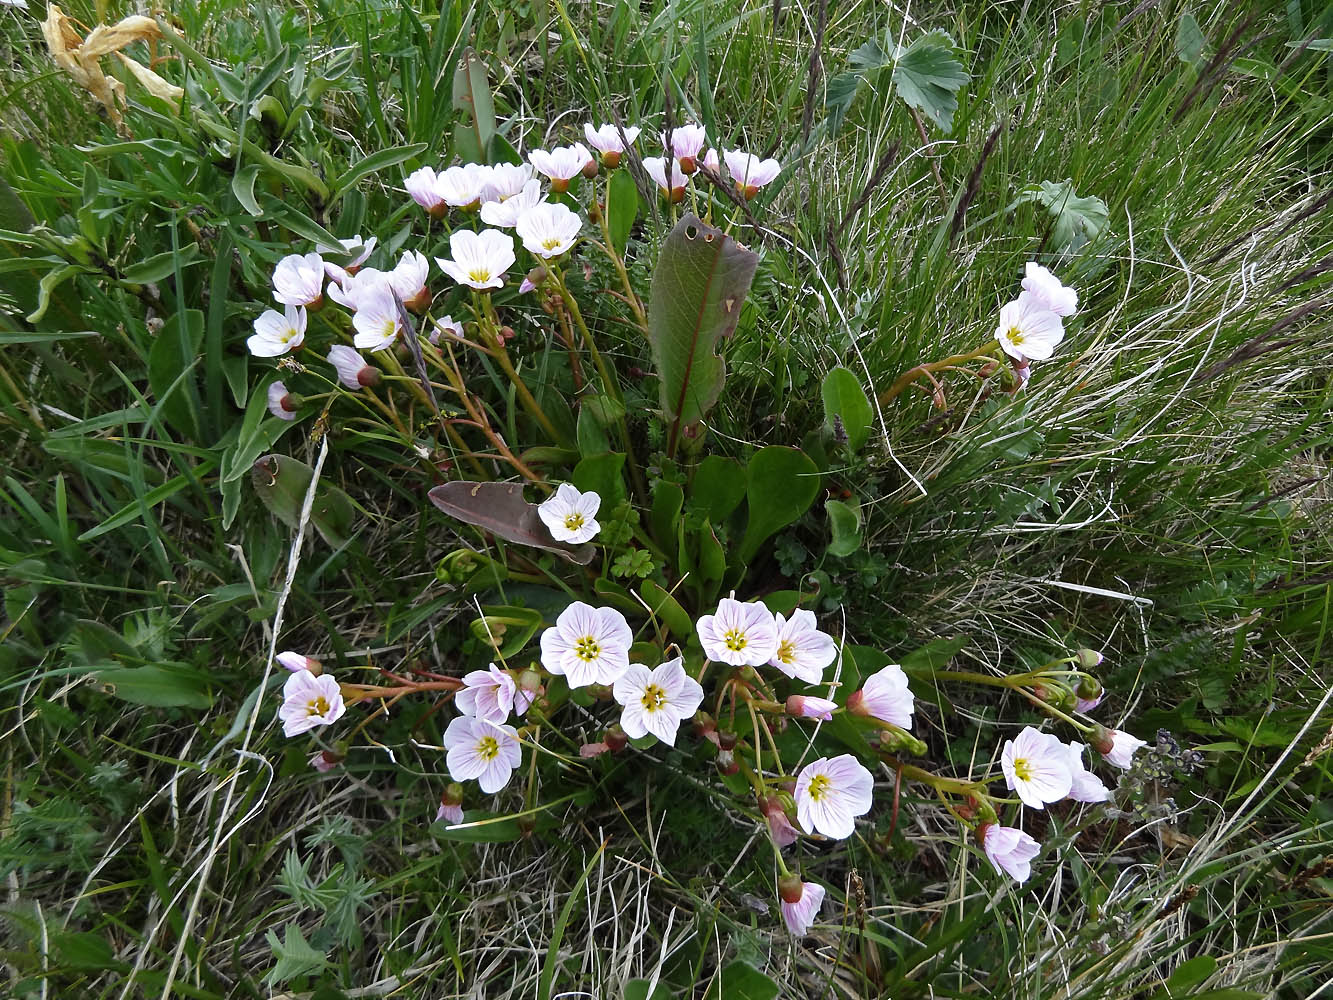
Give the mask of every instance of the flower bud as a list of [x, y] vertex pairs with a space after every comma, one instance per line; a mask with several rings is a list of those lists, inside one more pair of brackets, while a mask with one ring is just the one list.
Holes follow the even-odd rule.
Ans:
[[717, 765], [720, 773], [724, 776], [730, 776], [739, 773], [740, 769], [740, 762], [734, 759], [734, 754], [728, 751], [720, 751], [717, 760]]
[[534, 288], [543, 284], [548, 276], [548, 271], [544, 266], [539, 265], [532, 268], [527, 274], [524, 280]]
[[736, 747], [738, 740], [738, 736], [735, 732], [720, 730], [717, 732], [719, 748], [725, 751], [732, 751]]
[[1084, 647], [1078, 649], [1075, 653], [1078, 666], [1083, 670], [1093, 670], [1102, 663], [1104, 658], [1101, 652]]
[[602, 165], [609, 169], [614, 169], [620, 165], [622, 153], [618, 151], [608, 150], [601, 153]]
[[832, 717], [832, 712], [837, 707], [835, 702], [829, 700], [816, 697], [793, 694], [788, 697], [785, 704], [786, 711], [790, 716], [812, 718], [824, 721], [830, 721]]
[[564, 178], [552, 177], [549, 180], [552, 191], [556, 193], [564, 193], [568, 191], [569, 187], [569, 180]]
[[618, 724], [608, 728], [604, 736], [604, 740], [608, 748], [613, 752], [617, 753], [623, 751], [628, 745], [628, 736]]
[[600, 742], [580, 745], [579, 754], [581, 758], [588, 759], [596, 757], [608, 752], [610, 748], [606, 742]]
[[[698, 168], [695, 157], [691, 156], [684, 156], [679, 158], [677, 162], [682, 173], [688, 176], [693, 174]], [[673, 202], [674, 198], [675, 189], [673, 189]]]
[[778, 881], [778, 889], [780, 898], [785, 902], [794, 904], [800, 901], [804, 893], [803, 882], [799, 875], [789, 874], [780, 877]]
[[1099, 753], [1105, 756], [1111, 753], [1114, 748], [1114, 732], [1099, 724], [1095, 724], [1089, 735], [1089, 744]]
[[1076, 692], [1078, 698], [1087, 701], [1095, 701], [1100, 699], [1105, 692], [1102, 683], [1095, 677], [1087, 676], [1080, 679]]
[[457, 783], [450, 783], [446, 787], [441, 799], [442, 804], [451, 805], [461, 805], [464, 795], [464, 790], [461, 784]]
[[344, 756], [322, 749], [311, 756], [310, 761], [311, 766], [320, 773], [327, 773], [344, 761]]
[[590, 179], [598, 175], [598, 165], [595, 159], [590, 158], [585, 164], [582, 169], [582, 174], [585, 178]]
[[531, 837], [535, 831], [536, 827], [536, 816], [527, 812], [526, 814], [520, 814], [517, 818], [517, 825], [523, 838], [527, 839]]
[[587, 686], [585, 689], [590, 696], [599, 701], [607, 701], [612, 700], [613, 694], [611, 686], [603, 684], [593, 684]]
[[292, 672], [307, 671], [316, 676], [322, 674], [322, 665], [318, 659], [291, 651], [284, 651], [277, 654], [275, 658], [280, 665]]
[[602, 206], [599, 202], [594, 201], [588, 205], [588, 213], [589, 221], [595, 224], [600, 223], [603, 211]]
[[883, 749], [890, 752], [903, 750], [915, 756], [926, 756], [927, 748], [924, 742], [906, 731], [891, 729], [885, 729], [880, 734], [880, 742]]

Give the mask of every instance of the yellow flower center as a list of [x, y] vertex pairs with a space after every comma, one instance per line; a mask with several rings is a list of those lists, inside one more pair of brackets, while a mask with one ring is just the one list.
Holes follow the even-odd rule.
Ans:
[[776, 655], [779, 660], [785, 664], [791, 664], [795, 659], [795, 651], [794, 644], [789, 640], [785, 639], [780, 642]]
[[600, 654], [600, 646], [593, 636], [585, 636], [578, 639], [574, 644], [574, 650], [578, 658], [586, 663], [596, 660]]
[[328, 702], [324, 696], [321, 695], [307, 702], [307, 713], [311, 716], [321, 716], [325, 715], [331, 710]]
[[1033, 770], [1029, 762], [1026, 758], [1016, 758], [1013, 762], [1013, 767], [1016, 779], [1024, 781], [1031, 781], [1033, 777]]
[[829, 794], [832, 784], [831, 780], [825, 774], [819, 774], [812, 779], [808, 787], [808, 794], [813, 801], [818, 802], [822, 800], [825, 796]]
[[584, 516], [581, 513], [576, 512], [565, 515], [564, 524], [566, 530], [575, 531], [583, 527], [585, 522]]
[[553, 251], [559, 248], [561, 241], [555, 237], [548, 237], [542, 241], [542, 248], [548, 251]]
[[726, 631], [723, 636], [725, 645], [730, 651], [737, 652], [743, 650], [746, 646], [748, 641], [744, 633], [734, 628]]
[[491, 736], [485, 736], [477, 743], [477, 752], [479, 756], [488, 761], [493, 760], [499, 753], [499, 745], [497, 740]]
[[280, 338], [280, 342], [285, 345], [298, 336], [298, 330], [294, 327], [288, 327], [283, 333]]
[[479, 283], [488, 283], [491, 279], [491, 272], [489, 268], [477, 268], [467, 272], [471, 281]]
[[1025, 338], [1021, 329], [1016, 325], [1010, 327], [1008, 331], [1008, 337], [1012, 344], [1016, 346], [1020, 345], [1024, 342]]
[[650, 684], [645, 687], [641, 702], [645, 710], [649, 712], [656, 712], [666, 705], [667, 699], [665, 691], [660, 687], [654, 684]]

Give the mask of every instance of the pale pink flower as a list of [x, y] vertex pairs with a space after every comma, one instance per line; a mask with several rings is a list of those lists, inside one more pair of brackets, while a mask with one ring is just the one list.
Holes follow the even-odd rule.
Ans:
[[682, 658], [674, 658], [650, 670], [645, 665], [633, 664], [614, 682], [613, 697], [622, 706], [621, 727], [630, 738], [640, 738], [650, 733], [669, 745], [673, 745], [680, 723], [694, 715], [703, 699], [703, 688], [684, 670]]
[[435, 321], [429, 337], [429, 342], [434, 345], [438, 344], [442, 336], [448, 336], [462, 338], [464, 334], [463, 324], [453, 320], [451, 316], [447, 315]]
[[479, 203], [482, 199], [492, 175], [491, 168], [478, 164], [467, 164], [448, 168], [435, 177], [435, 192], [449, 207], [467, 208]]
[[1100, 704], [1105, 695], [1104, 689], [1094, 697], [1089, 699], [1076, 695], [1075, 706], [1077, 712], [1084, 713], [1089, 713]]
[[353, 318], [354, 334], [353, 343], [358, 349], [381, 350], [391, 347], [402, 328], [398, 305], [391, 287], [383, 283], [373, 285], [368, 293], [357, 298], [357, 310]]
[[592, 161], [592, 155], [583, 143], [576, 142], [570, 146], [558, 147], [549, 151], [538, 149], [531, 150], [528, 157], [534, 169], [549, 179], [553, 190], [560, 192], [567, 189], [569, 181], [580, 174], [588, 163]]
[[855, 818], [866, 813], [872, 805], [873, 776], [853, 755], [846, 754], [831, 758], [821, 758], [805, 766], [798, 776], [794, 793], [798, 822], [806, 833], [817, 832], [834, 839], [843, 839], [853, 834]]
[[746, 665], [758, 666], [769, 662], [778, 650], [778, 629], [773, 615], [761, 602], [741, 602], [731, 598], [722, 598], [715, 614], [700, 616], [696, 627], [706, 655], [711, 660], [735, 666]]
[[555, 540], [572, 544], [580, 544], [588, 541], [600, 531], [600, 526], [596, 519], [601, 500], [599, 494], [593, 491], [582, 493], [570, 483], [564, 483], [559, 486], [554, 494], [538, 506], [538, 514]]
[[761, 811], [765, 817], [772, 840], [780, 849], [789, 846], [797, 840], [799, 835], [797, 830], [791, 823], [780, 799], [776, 796], [766, 796], [761, 803]]
[[810, 610], [795, 610], [790, 618], [786, 618], [779, 612], [774, 615], [778, 641], [777, 648], [768, 663], [790, 677], [815, 685], [822, 681], [824, 670], [837, 658], [837, 646], [832, 637], [818, 630], [816, 616]]
[[478, 780], [481, 790], [488, 794], [497, 792], [507, 784], [513, 770], [521, 763], [521, 750], [516, 731], [513, 727], [466, 716], [459, 716], [451, 721], [444, 735], [444, 744], [447, 750], [446, 763], [450, 775], [455, 781]]
[[595, 608], [583, 602], [573, 602], [561, 613], [553, 626], [543, 632], [540, 640], [542, 665], [552, 674], [565, 675], [571, 688], [597, 684], [612, 684], [629, 668], [629, 648], [633, 641], [633, 634], [624, 616], [614, 608]]
[[663, 196], [676, 203], [683, 201], [688, 178], [675, 160], [671, 160], [671, 174], [668, 180], [666, 165], [668, 161], [662, 157], [645, 157], [642, 161], [644, 170], [659, 188]]
[[279, 261], [272, 275], [273, 295], [278, 302], [293, 306], [314, 306], [319, 304], [322, 298], [325, 275], [324, 262], [318, 253], [310, 253], [303, 256], [294, 254], [286, 256]]
[[584, 133], [588, 145], [600, 153], [603, 163], [609, 168], [617, 167], [627, 144], [635, 143], [640, 131], [639, 127], [625, 127], [621, 137], [621, 130], [615, 124], [605, 124], [596, 129], [589, 123], [584, 124]]
[[516, 225], [516, 232], [526, 249], [531, 253], [544, 259], [550, 259], [561, 256], [574, 246], [582, 226], [579, 216], [564, 205], [556, 203], [545, 203], [527, 210], [520, 216]]
[[434, 217], [441, 218], [445, 213], [447, 206], [438, 189], [436, 172], [431, 168], [423, 166], [408, 176], [405, 181], [405, 188], [412, 199]]
[[1068, 759], [1072, 780], [1069, 798], [1079, 802], [1092, 803], [1107, 801], [1111, 798], [1111, 792], [1098, 777], [1086, 769], [1083, 759], [1084, 743], [1071, 742], [1067, 745]]
[[764, 186], [776, 179], [781, 170], [781, 165], [776, 159], [762, 159], [750, 153], [739, 150], [726, 150], [723, 154], [729, 175], [736, 186], [746, 198], [752, 198]]
[[319, 660], [291, 651], [278, 652], [275, 658], [278, 663], [290, 672], [307, 671], [317, 675], [322, 672], [322, 666]]
[[1109, 749], [1103, 750], [1101, 746], [1096, 747], [1110, 764], [1122, 769], [1127, 769], [1131, 766], [1133, 755], [1141, 748], [1147, 745], [1146, 741], [1137, 738], [1126, 732], [1115, 730], [1109, 730], [1111, 743]]
[[283, 382], [279, 380], [270, 384], [267, 391], [267, 408], [273, 416], [286, 421], [292, 421], [296, 419], [296, 412], [297, 408]]
[[528, 182], [520, 193], [501, 201], [491, 201], [482, 205], [480, 215], [482, 222], [489, 226], [505, 228], [513, 228], [525, 212], [545, 202], [546, 197], [541, 191], [541, 183], [534, 178]]
[[531, 164], [516, 164], [503, 163], [490, 166], [483, 195], [483, 201], [504, 201], [521, 193], [535, 175]]
[[308, 671], [300, 670], [290, 674], [284, 685], [283, 694], [284, 702], [278, 713], [284, 724], [284, 734], [288, 737], [299, 735], [317, 727], [330, 725], [344, 714], [345, 707], [338, 683], [330, 674], [315, 675]]
[[321, 773], [327, 773], [343, 762], [343, 756], [322, 749], [316, 751], [309, 759], [310, 765], [317, 771]]
[[463, 822], [464, 818], [463, 810], [460, 804], [452, 804], [441, 802], [435, 817], [435, 822], [445, 822], [449, 824], [457, 824]]
[[797, 717], [811, 718], [823, 721], [831, 721], [833, 712], [837, 707], [836, 702], [818, 697], [797, 695], [788, 696], [785, 707], [788, 714]]
[[997, 824], [983, 824], [978, 831], [981, 839], [983, 851], [997, 871], [1009, 875], [1021, 884], [1027, 881], [1031, 873], [1030, 863], [1040, 852], [1040, 844], [1024, 832], [1015, 828], [1001, 826]]
[[287, 305], [281, 314], [271, 309], [267, 310], [253, 322], [255, 333], [247, 339], [247, 346], [251, 354], [258, 357], [277, 357], [302, 346], [307, 326], [307, 310], [301, 306]]
[[340, 281], [348, 276], [356, 273], [372, 253], [377, 243], [377, 238], [373, 236], [365, 240], [360, 235], [353, 237], [339, 240], [339, 247], [329, 247], [317, 244], [317, 250], [321, 255], [329, 253], [346, 253], [351, 254], [347, 264], [339, 265], [328, 261], [324, 262], [325, 273], [331, 281]]
[[462, 679], [465, 686], [455, 693], [455, 702], [459, 711], [465, 715], [496, 723], [505, 723], [514, 707], [517, 686], [512, 676], [492, 663], [487, 669], [468, 672]]
[[332, 345], [326, 360], [336, 369], [340, 382], [353, 391], [379, 383], [379, 370], [368, 364], [365, 358], [353, 348], [343, 345]]
[[717, 149], [710, 149], [706, 153], [703, 159], [703, 166], [714, 174], [720, 174], [720, 160]]
[[1008, 303], [1001, 308], [998, 325], [994, 334], [1005, 353], [1012, 357], [1033, 360], [1045, 360], [1051, 357], [1056, 346], [1063, 340], [1064, 332], [1062, 322], [1057, 314], [1041, 306], [1025, 292], [1016, 300]]
[[882, 668], [865, 681], [861, 689], [853, 693], [847, 700], [847, 708], [849, 712], [882, 720], [905, 730], [911, 730], [914, 710], [914, 697], [909, 687], [907, 676], [900, 665], [891, 664]]
[[1073, 780], [1067, 747], [1054, 735], [1026, 726], [1015, 739], [1006, 741], [1002, 751], [1001, 764], [1008, 788], [1013, 789], [1024, 803], [1035, 809], [1043, 809], [1045, 803], [1055, 802], [1066, 797], [1070, 792]]
[[428, 258], [418, 251], [407, 251], [400, 258], [393, 271], [389, 272], [388, 279], [395, 292], [407, 308], [416, 312], [424, 311], [430, 304], [432, 296], [427, 286], [429, 263]]
[[488, 229], [478, 233], [467, 230], [456, 230], [450, 237], [451, 260], [436, 258], [437, 265], [454, 281], [476, 289], [483, 290], [503, 287], [505, 272], [516, 262], [512, 237], [498, 230]]
[[[671, 153], [683, 172], [688, 175], [694, 172], [696, 160], [707, 141], [706, 133], [703, 126], [695, 124], [685, 124], [673, 128], [669, 134]], [[668, 140], [668, 133], [663, 133], [662, 138], [665, 145]]]
[[818, 914], [824, 900], [826, 891], [822, 885], [810, 882], [803, 882], [793, 889], [786, 889], [780, 885], [779, 895], [781, 912], [785, 923], [791, 934], [798, 937], [808, 934]]
[[1026, 275], [1021, 284], [1023, 289], [1034, 301], [1040, 307], [1053, 312], [1062, 317], [1072, 316], [1077, 312], [1078, 298], [1076, 290], [1063, 284], [1047, 268], [1034, 262], [1027, 262], [1026, 267]]

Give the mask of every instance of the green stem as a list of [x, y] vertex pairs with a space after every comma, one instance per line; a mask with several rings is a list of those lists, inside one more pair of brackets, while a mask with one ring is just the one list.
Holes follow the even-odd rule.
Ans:
[[487, 332], [492, 336], [494, 344], [492, 348], [493, 355], [503, 371], [513, 385], [522, 404], [554, 442], [564, 443], [563, 439], [539, 405], [514, 367], [500, 334], [500, 325], [489, 295], [478, 295], [488, 326]]
[[885, 405], [895, 398], [913, 382], [925, 375], [943, 368], [967, 362], [991, 354], [999, 345], [997, 340], [992, 340], [972, 352], [948, 357], [936, 362], [922, 364], [910, 369], [897, 379], [889, 388], [878, 396], [879, 405]]

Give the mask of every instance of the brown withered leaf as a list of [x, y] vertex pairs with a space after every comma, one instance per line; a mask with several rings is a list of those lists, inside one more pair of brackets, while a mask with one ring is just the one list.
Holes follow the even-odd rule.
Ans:
[[461, 521], [484, 529], [505, 540], [555, 553], [576, 564], [587, 565], [595, 555], [595, 547], [586, 543], [574, 546], [556, 541], [539, 517], [537, 505], [523, 500], [521, 483], [454, 481], [431, 488], [428, 497], [443, 512]]

